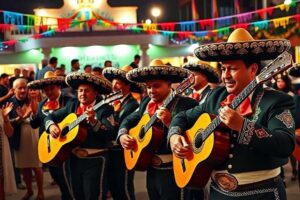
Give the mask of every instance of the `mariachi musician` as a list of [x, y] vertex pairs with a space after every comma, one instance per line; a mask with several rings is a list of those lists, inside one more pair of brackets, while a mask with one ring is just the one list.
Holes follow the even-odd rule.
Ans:
[[281, 166], [287, 163], [289, 157], [293, 151], [295, 143], [294, 134], [295, 126], [291, 111], [294, 106], [293, 100], [289, 95], [261, 86], [257, 87], [251, 95], [243, 101], [236, 111], [229, 107], [230, 101], [244, 89], [251, 81], [255, 79], [260, 67], [259, 60], [266, 59], [273, 59], [290, 47], [289, 41], [281, 39], [275, 40], [254, 40], [250, 34], [244, 29], [239, 28], [233, 31], [229, 37], [227, 43], [222, 43], [202, 45], [194, 51], [198, 58], [205, 61], [222, 61], [221, 78], [225, 86], [213, 90], [204, 103], [195, 108], [179, 114], [173, 118], [170, 128], [169, 135], [169, 140], [172, 151], [178, 158], [186, 158], [191, 152], [191, 147], [184, 145], [186, 141], [181, 134], [192, 126], [200, 115], [205, 112], [219, 116], [221, 121], [230, 129], [229, 136], [229, 153], [228, 158], [223, 164], [213, 171], [211, 177], [212, 181], [210, 189], [210, 199], [226, 200], [241, 199], [247, 200], [254, 199], [286, 199], [286, 194], [283, 182], [279, 175]]
[[[42, 101], [38, 104], [35, 101], [31, 104], [32, 114], [30, 118], [30, 124], [34, 129], [39, 127], [39, 132], [40, 134], [44, 132], [45, 128], [43, 124], [44, 119], [51, 113], [65, 106], [70, 98], [65, 96], [61, 93], [61, 88], [66, 86], [65, 81], [63, 76], [56, 76], [53, 71], [49, 71], [44, 74], [43, 79], [33, 81], [28, 84], [28, 88], [36, 90], [42, 89], [45, 95], [46, 95], [46, 99]], [[67, 186], [63, 175], [63, 171], [62, 166], [52, 166], [48, 165], [51, 176], [58, 185], [62, 196], [61, 198], [64, 200], [72, 199]]]
[[107, 104], [101, 106], [98, 110], [94, 111], [93, 106], [101, 100], [97, 98], [98, 93], [103, 94], [108, 94], [111, 90], [111, 84], [105, 79], [101, 77], [96, 77], [95, 75], [77, 72], [73, 72], [66, 76], [66, 83], [75, 90], [77, 90], [77, 99], [71, 99], [65, 107], [48, 115], [45, 119], [45, 129], [55, 138], [60, 137], [61, 131], [56, 123], [62, 121], [69, 113], [76, 113], [78, 117], [85, 113], [87, 114], [86, 122], [80, 124], [81, 128], [87, 129], [87, 136], [84, 142], [77, 148], [73, 149], [73, 153], [66, 162], [66, 173], [68, 181], [73, 196], [76, 200], [89, 199], [106, 199], [106, 192], [107, 182], [106, 178], [107, 156], [107, 150], [110, 145], [109, 142], [112, 136], [114, 130], [112, 125], [113, 121], [113, 108]]
[[121, 123], [118, 135], [118, 139], [123, 147], [126, 149], [132, 149], [137, 141], [128, 135], [128, 130], [135, 127], [145, 112], [152, 116], [156, 113], [159, 120], [155, 122], [153, 131], [160, 131], [163, 136], [161, 140], [158, 148], [155, 152], [151, 165], [147, 170], [147, 189], [150, 200], [167, 199], [179, 199], [181, 194], [180, 189], [175, 182], [172, 166], [172, 156], [171, 152], [167, 147], [167, 134], [171, 119], [176, 113], [193, 107], [199, 104], [194, 100], [187, 97], [177, 96], [172, 102], [169, 108], [160, 107], [167, 98], [168, 98], [172, 91], [171, 84], [180, 82], [189, 75], [188, 71], [177, 67], [164, 65], [161, 60], [153, 60], [148, 67], [138, 68], [131, 71], [126, 75], [129, 80], [134, 82], [145, 83], [148, 95], [142, 101], [138, 110], [130, 115]]
[[[194, 99], [200, 103], [204, 102], [206, 98], [212, 89], [209, 83], [218, 84], [220, 79], [219, 74], [216, 69], [211, 66], [210, 63], [201, 61], [196, 61], [198, 62], [190, 62], [183, 65], [183, 69], [184, 68], [190, 71], [194, 74], [195, 80], [195, 81], [191, 89], [191, 92], [189, 96]], [[186, 199], [196, 199], [200, 200], [204, 199], [207, 194], [208, 191], [204, 189], [195, 188], [191, 187], [187, 187], [185, 190], [185, 195]]]
[[[138, 99], [137, 101], [136, 96], [141, 94], [143, 90], [142, 85], [137, 83], [131, 82], [126, 79], [126, 75], [129, 71], [133, 69], [131, 66], [125, 66], [120, 69], [111, 67], [105, 68], [101, 74], [112, 83], [112, 89], [114, 93], [121, 90], [123, 94], [123, 99], [117, 100], [113, 103], [114, 109], [115, 130], [118, 130], [119, 126], [122, 122], [127, 116], [135, 111], [139, 106]], [[108, 176], [109, 188], [112, 194], [113, 199], [118, 200], [128, 199], [129, 200], [135, 200], [134, 189], [134, 184], [133, 180], [134, 176], [134, 171], [132, 170], [130, 171], [126, 169], [124, 158], [123, 153], [124, 155], [123, 149], [120, 144], [113, 141], [113, 147], [110, 149], [109, 154], [110, 159], [108, 168], [109, 172]], [[118, 136], [115, 134], [114, 139]]]
[[210, 83], [217, 84], [219, 83], [219, 75], [216, 69], [215, 69], [207, 62], [199, 61], [197, 62], [190, 62], [183, 65], [183, 68], [190, 70], [193, 73], [195, 77], [195, 82], [192, 87], [192, 91], [190, 95], [190, 97], [191, 97], [199, 102], [204, 101], [211, 89]]

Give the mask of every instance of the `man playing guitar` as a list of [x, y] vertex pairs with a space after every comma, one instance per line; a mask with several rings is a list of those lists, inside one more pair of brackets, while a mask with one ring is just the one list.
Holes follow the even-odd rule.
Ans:
[[210, 199], [226, 200], [233, 199], [286, 199], [285, 189], [282, 181], [279, 175], [281, 166], [287, 163], [289, 155], [293, 152], [294, 146], [294, 133], [295, 129], [294, 122], [291, 112], [294, 106], [292, 98], [287, 95], [268, 88], [258, 87], [235, 111], [229, 107], [230, 101], [252, 82], [255, 78], [260, 66], [258, 60], [267, 59], [274, 59], [281, 53], [289, 48], [290, 44], [285, 40], [262, 40], [256, 41], [252, 37], [245, 29], [236, 29], [229, 37], [226, 43], [209, 44], [201, 46], [194, 51], [198, 58], [205, 61], [222, 61], [222, 73], [221, 78], [225, 86], [213, 90], [204, 103], [195, 108], [181, 113], [173, 118], [170, 126], [168, 138], [173, 153], [178, 157], [184, 159], [188, 157], [191, 153], [191, 146], [186, 145], [187, 143], [182, 134], [194, 124], [196, 120], [202, 113], [206, 112], [210, 114], [219, 115], [220, 119], [229, 129], [229, 139], [230, 145], [229, 154], [227, 160], [216, 169], [213, 172], [211, 176], [212, 181], [210, 193]]
[[[128, 134], [129, 129], [136, 125], [145, 113], [148, 113], [152, 117], [156, 112], [158, 120], [153, 124], [153, 132], [161, 132], [162, 135], [161, 140], [156, 142], [159, 143], [158, 148], [154, 150], [155, 154], [152, 160], [151, 166], [148, 167], [147, 172], [147, 187], [149, 199], [153, 200], [166, 199], [180, 199], [180, 189], [175, 182], [172, 167], [172, 156], [170, 151], [167, 147], [166, 141], [168, 128], [172, 117], [179, 112], [196, 106], [198, 103], [192, 99], [187, 97], [178, 96], [173, 99], [169, 108], [160, 107], [171, 94], [172, 90], [171, 83], [181, 82], [184, 78], [188, 77], [188, 71], [177, 67], [164, 65], [161, 60], [155, 60], [151, 62], [149, 67], [138, 68], [133, 70], [127, 74], [127, 78], [131, 81], [138, 82], [145, 82], [148, 95], [142, 100], [138, 110], [130, 115], [121, 123], [118, 135], [118, 139], [123, 147], [126, 149], [134, 149], [137, 141]], [[151, 140], [157, 140], [154, 136]]]
[[98, 93], [103, 94], [108, 94], [111, 90], [111, 84], [106, 79], [90, 74], [75, 72], [66, 75], [66, 83], [75, 90], [77, 90], [77, 98], [69, 101], [67, 105], [63, 108], [48, 115], [45, 119], [45, 129], [55, 138], [62, 137], [60, 127], [55, 123], [62, 121], [69, 113], [76, 113], [78, 117], [85, 113], [87, 114], [86, 123], [82, 123], [78, 126], [87, 131], [87, 135], [85, 141], [77, 148], [73, 149], [73, 153], [67, 161], [65, 165], [67, 178], [70, 185], [71, 192], [76, 200], [87, 199], [106, 199], [106, 194], [107, 182], [106, 178], [107, 156], [107, 149], [110, 145], [109, 142], [113, 134], [113, 108], [107, 104], [95, 111], [93, 107], [99, 100], [97, 97]]

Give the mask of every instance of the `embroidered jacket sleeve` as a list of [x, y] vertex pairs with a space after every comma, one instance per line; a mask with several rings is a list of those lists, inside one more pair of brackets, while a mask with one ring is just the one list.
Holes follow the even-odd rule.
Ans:
[[114, 122], [113, 111], [114, 113], [113, 107], [108, 105], [103, 105], [97, 112], [96, 119], [97, 119], [96, 123], [91, 125], [91, 127], [94, 132], [99, 132], [97, 131], [103, 130], [107, 132], [107, 133], [111, 133], [112, 136], [114, 131], [114, 125], [113, 127]]
[[279, 157], [286, 157], [290, 155], [293, 151], [295, 142], [294, 139], [295, 125], [293, 117], [290, 111], [294, 109], [294, 104], [293, 100], [290, 96], [281, 94], [272, 97], [276, 100], [270, 101], [271, 105], [259, 118], [262, 120], [255, 120], [245, 119], [243, 125], [242, 131], [239, 135], [237, 143], [245, 145], [261, 153], [268, 155]]

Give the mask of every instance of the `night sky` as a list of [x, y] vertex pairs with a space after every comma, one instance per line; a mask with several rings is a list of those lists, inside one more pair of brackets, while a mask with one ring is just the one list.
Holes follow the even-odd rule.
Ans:
[[[178, 21], [178, 5], [177, 0], [107, 0], [111, 6], [139, 6], [138, 13], [138, 22], [147, 18], [151, 17], [150, 10], [151, 6], [157, 5], [161, 7], [163, 11], [162, 16], [157, 20], [160, 22], [174, 21]], [[63, 0], [0, 0], [0, 9], [8, 11], [12, 11], [17, 12], [32, 14], [34, 8], [60, 8], [63, 4]]]

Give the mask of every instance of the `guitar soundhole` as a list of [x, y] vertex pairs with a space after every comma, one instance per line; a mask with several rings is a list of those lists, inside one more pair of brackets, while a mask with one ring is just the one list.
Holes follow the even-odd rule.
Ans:
[[140, 131], [139, 134], [139, 141], [143, 141], [145, 134], [144, 130], [144, 126], [143, 126]]
[[61, 132], [61, 137], [63, 137], [67, 135], [69, 131], [69, 126], [68, 125], [64, 127]]
[[204, 142], [203, 143], [202, 139], [201, 135], [204, 129], [199, 129], [196, 133], [192, 144], [194, 153], [198, 153], [202, 151], [204, 144], [203, 146]]

